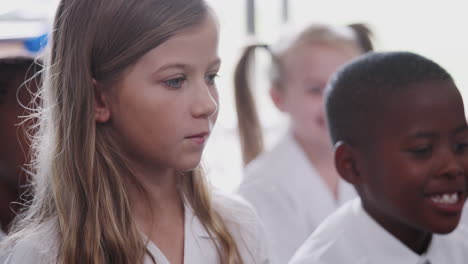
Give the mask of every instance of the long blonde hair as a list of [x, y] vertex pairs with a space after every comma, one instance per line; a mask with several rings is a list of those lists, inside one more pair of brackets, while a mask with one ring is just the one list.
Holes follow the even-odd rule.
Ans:
[[345, 27], [339, 27], [322, 24], [312, 24], [305, 28], [282, 37], [278, 42], [271, 46], [266, 44], [257, 43], [246, 46], [240, 58], [235, 70], [234, 84], [237, 118], [244, 166], [257, 157], [264, 149], [263, 135], [255, 103], [255, 99], [250, 86], [249, 74], [252, 67], [252, 59], [257, 49], [266, 49], [272, 58], [272, 63], [270, 71], [270, 79], [273, 86], [279, 89], [284, 89], [283, 78], [284, 80], [285, 71], [282, 66], [282, 62], [287, 55], [296, 51], [298, 46], [303, 45], [312, 45], [317, 44], [331, 46], [343, 50], [349, 50], [356, 54], [368, 52], [373, 50], [372, 40], [371, 42], [372, 32], [365, 24], [351, 24]]
[[[34, 151], [32, 169], [33, 201], [17, 220], [7, 242], [10, 247], [49, 220], [57, 221], [57, 262], [67, 264], [90, 263], [105, 263], [120, 264], [141, 262], [147, 252], [145, 242], [132, 219], [130, 199], [126, 185], [133, 184], [140, 186], [134, 177], [126, 159], [120, 148], [109, 124], [96, 124], [94, 117], [94, 101], [95, 95], [93, 80], [104, 83], [116, 82], [123, 72], [145, 54], [185, 28], [198, 24], [209, 14], [209, 9], [203, 0], [115, 0], [111, 2], [104, 0], [61, 0], [55, 19], [49, 53], [45, 61], [45, 76], [40, 94], [42, 105], [35, 116], [39, 121], [32, 147]], [[223, 264], [243, 263], [235, 242], [220, 216], [212, 207], [208, 187], [201, 169], [197, 169], [181, 177], [181, 192], [212, 237], [217, 239], [218, 252]]]

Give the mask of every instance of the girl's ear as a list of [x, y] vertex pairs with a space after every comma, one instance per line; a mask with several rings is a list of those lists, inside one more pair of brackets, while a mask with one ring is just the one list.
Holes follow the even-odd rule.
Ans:
[[282, 90], [281, 90], [277, 87], [272, 87], [269, 92], [272, 100], [275, 105], [281, 112], [285, 112], [284, 104], [283, 99], [284, 95]]
[[357, 164], [357, 154], [350, 145], [342, 141], [335, 144], [335, 150], [334, 155], [336, 168], [341, 177], [351, 184], [354, 185], [360, 185], [362, 182], [362, 177]]
[[104, 123], [110, 120], [110, 111], [108, 103], [108, 99], [106, 95], [104, 93], [104, 87], [94, 79], [93, 80], [94, 92], [95, 98], [94, 102], [95, 106], [95, 121], [98, 123]]

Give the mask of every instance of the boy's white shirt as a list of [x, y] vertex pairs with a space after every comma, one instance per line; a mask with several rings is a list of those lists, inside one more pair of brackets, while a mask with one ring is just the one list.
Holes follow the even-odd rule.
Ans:
[[464, 225], [468, 227], [468, 202], [466, 202], [463, 210], [462, 216], [460, 222], [463, 226]]
[[246, 167], [244, 180], [237, 191], [254, 206], [263, 222], [265, 227], [272, 257], [278, 263], [287, 263], [298, 248], [325, 218], [345, 202], [358, 196], [353, 187], [340, 179], [338, 201], [336, 201], [323, 180], [309, 161], [304, 152], [292, 135], [288, 133], [271, 151], [264, 153]]
[[426, 253], [422, 255], [416, 254], [383, 228], [363, 210], [360, 199], [356, 199], [345, 204], [337, 211], [326, 219], [298, 250], [289, 264], [333, 264], [342, 263], [365, 264], [422, 264], [426, 263], [437, 264], [466, 264], [468, 260], [468, 230], [463, 226], [459, 226], [455, 231], [448, 235], [433, 235], [430, 245]]
[[[218, 194], [214, 194], [213, 201], [215, 209], [225, 221], [226, 225], [236, 241], [239, 251], [244, 263], [261, 264], [268, 264], [273, 263], [269, 256], [263, 229], [258, 218], [252, 208], [244, 201], [239, 198], [229, 197]], [[6, 262], [8, 264], [25, 263], [45, 264], [56, 263], [55, 258], [57, 254], [55, 235], [56, 224], [53, 220], [43, 225], [41, 229], [20, 241], [14, 248]], [[194, 213], [193, 209], [186, 204], [185, 208], [184, 257], [184, 263], [189, 264], [221, 264], [215, 243]], [[171, 264], [154, 242], [148, 241], [147, 249], [153, 256], [158, 264]], [[152, 264], [151, 258], [146, 255], [142, 264]]]

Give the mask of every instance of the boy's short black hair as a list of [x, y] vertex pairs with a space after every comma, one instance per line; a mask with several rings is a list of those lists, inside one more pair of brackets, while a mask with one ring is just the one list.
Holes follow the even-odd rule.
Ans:
[[333, 145], [342, 140], [351, 145], [365, 143], [369, 134], [373, 127], [378, 125], [378, 121], [384, 117], [380, 116], [379, 109], [389, 95], [402, 91], [410, 85], [416, 83], [441, 80], [446, 81], [454, 81], [449, 73], [436, 63], [422, 56], [409, 52], [380, 52], [363, 55], [343, 66], [331, 77], [325, 92], [325, 107], [328, 125]]

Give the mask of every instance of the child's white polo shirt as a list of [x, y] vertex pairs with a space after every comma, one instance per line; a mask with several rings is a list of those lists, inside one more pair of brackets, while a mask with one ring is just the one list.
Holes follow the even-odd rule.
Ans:
[[468, 264], [468, 232], [464, 226], [459, 226], [453, 233], [446, 235], [433, 235], [429, 248], [425, 254], [419, 256], [382, 227], [365, 212], [359, 198], [347, 203], [324, 221], [299, 249], [295, 254], [290, 264], [388, 264], [448, 264]]

